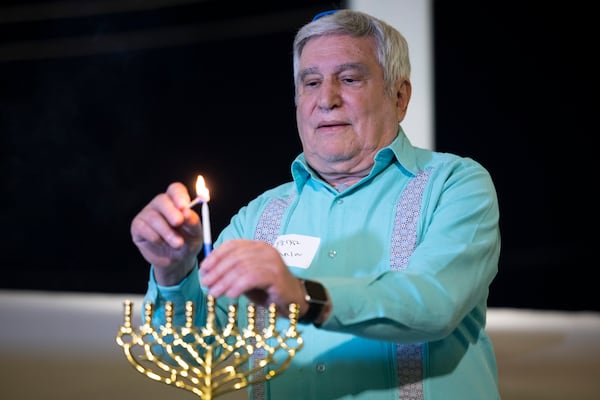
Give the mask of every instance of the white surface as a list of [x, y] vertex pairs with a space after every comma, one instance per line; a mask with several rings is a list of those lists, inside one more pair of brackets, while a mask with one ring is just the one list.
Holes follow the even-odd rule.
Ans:
[[[63, 400], [125, 399], [140, 398], [147, 400], [170, 398], [185, 399], [198, 399], [195, 395], [148, 379], [137, 372], [129, 365], [115, 339], [123, 320], [123, 302], [128, 299], [134, 301], [133, 326], [139, 326], [143, 296], [123, 294], [108, 295], [0, 290], [0, 398], [8, 400], [50, 399]], [[509, 309], [490, 309], [488, 315], [488, 329], [496, 349], [503, 400], [552, 400], [556, 399], [593, 400], [600, 399], [600, 312], [563, 312]], [[222, 396], [220, 400], [245, 399], [244, 392]]]

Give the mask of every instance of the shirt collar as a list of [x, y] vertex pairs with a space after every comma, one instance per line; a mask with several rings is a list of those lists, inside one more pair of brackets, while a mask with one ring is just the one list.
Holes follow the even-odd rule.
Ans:
[[[396, 162], [408, 175], [415, 176], [418, 171], [416, 148], [413, 146], [401, 127], [399, 126], [398, 134], [394, 140], [387, 146], [379, 150], [374, 157], [375, 162], [372, 170], [368, 176], [377, 175], [391, 163]], [[291, 172], [299, 193], [304, 185], [311, 177], [321, 181], [316, 171], [309, 166], [303, 152], [296, 157], [291, 166]]]

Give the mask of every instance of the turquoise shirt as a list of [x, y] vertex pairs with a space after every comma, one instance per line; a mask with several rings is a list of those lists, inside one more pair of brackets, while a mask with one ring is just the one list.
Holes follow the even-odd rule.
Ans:
[[[288, 266], [299, 277], [317, 280], [327, 288], [333, 305], [331, 316], [318, 328], [311, 325], [297, 325], [305, 344], [286, 371], [266, 383], [252, 388], [250, 398], [281, 399], [344, 399], [385, 400], [410, 399], [476, 400], [499, 399], [496, 362], [492, 343], [485, 330], [488, 289], [497, 272], [500, 249], [499, 214], [496, 192], [490, 174], [473, 159], [413, 147], [401, 128], [394, 142], [377, 153], [371, 173], [356, 184], [340, 193], [324, 181], [309, 167], [302, 153], [292, 163], [292, 181], [267, 191], [239, 210], [215, 242], [215, 246], [234, 238], [257, 239], [257, 228], [266, 218], [274, 218], [277, 231], [270, 235], [295, 234], [321, 238], [316, 253], [308, 266]], [[198, 306], [198, 322], [205, 319], [205, 299], [198, 281], [198, 270], [194, 270], [179, 286], [163, 287], [156, 284], [151, 274], [146, 300], [156, 304], [154, 324], [164, 322], [164, 301], [175, 302], [176, 323], [182, 324], [183, 302], [192, 299]], [[281, 215], [272, 216], [267, 207], [275, 201], [281, 203]], [[219, 299], [219, 320], [224, 324], [226, 299]], [[283, 332], [290, 322], [280, 317], [276, 324]], [[246, 324], [245, 313], [240, 312], [240, 325]], [[243, 297], [239, 302], [240, 310], [246, 310]]]

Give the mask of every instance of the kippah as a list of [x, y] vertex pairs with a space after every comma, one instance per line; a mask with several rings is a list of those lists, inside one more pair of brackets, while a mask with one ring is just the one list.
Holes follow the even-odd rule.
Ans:
[[333, 10], [329, 10], [321, 12], [315, 15], [312, 20], [313, 21], [317, 20], [322, 17], [328, 15], [332, 14], [338, 11], [337, 9]]

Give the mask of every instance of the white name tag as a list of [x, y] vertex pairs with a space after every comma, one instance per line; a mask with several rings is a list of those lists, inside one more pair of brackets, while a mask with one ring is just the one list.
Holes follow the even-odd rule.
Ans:
[[286, 265], [306, 269], [309, 267], [315, 255], [320, 243], [320, 238], [316, 237], [294, 234], [280, 235], [275, 241], [273, 245], [280, 253]]

